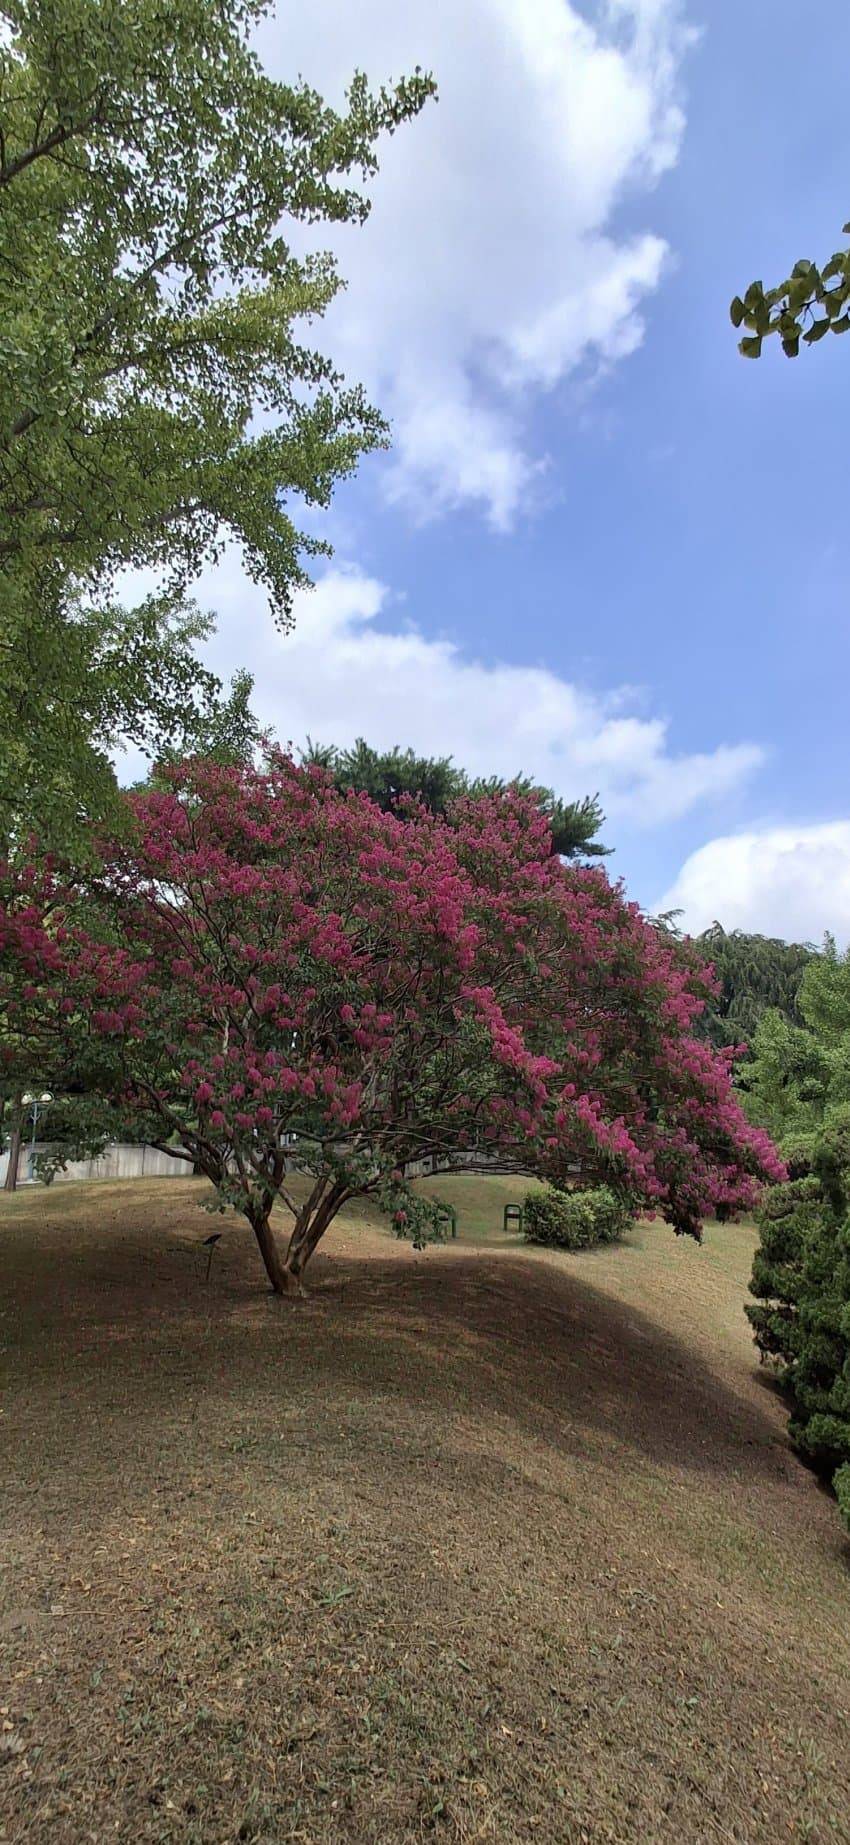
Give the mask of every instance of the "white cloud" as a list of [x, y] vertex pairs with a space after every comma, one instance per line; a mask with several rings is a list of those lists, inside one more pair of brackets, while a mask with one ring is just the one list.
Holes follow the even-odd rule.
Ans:
[[514, 774], [522, 770], [568, 794], [599, 791], [607, 814], [646, 827], [679, 817], [701, 801], [728, 795], [761, 763], [762, 751], [750, 742], [722, 746], [710, 752], [676, 755], [671, 751], [663, 718], [633, 714], [637, 696], [626, 687], [601, 696], [563, 679], [545, 667], [486, 663], [469, 657], [449, 639], [429, 639], [402, 613], [402, 606], [379, 581], [355, 569], [331, 568], [312, 590], [296, 597], [294, 632], [282, 636], [268, 623], [262, 594], [243, 575], [235, 552], [198, 584], [199, 600], [218, 611], [218, 632], [206, 655], [223, 674], [236, 658], [255, 674], [254, 709], [282, 741], [302, 745], [309, 733], [316, 740], [344, 745], [363, 735], [373, 746], [409, 745], [426, 754], [450, 754], [471, 772]]
[[378, 83], [421, 66], [435, 71], [441, 99], [383, 145], [371, 219], [363, 231], [342, 231], [333, 240], [350, 287], [329, 314], [328, 337], [348, 374], [362, 378], [394, 421], [394, 455], [387, 475], [390, 493], [421, 515], [477, 503], [502, 530], [539, 491], [546, 458], [529, 451], [528, 415], [537, 395], [550, 391], [585, 361], [603, 367], [631, 353], [645, 334], [641, 306], [663, 275], [667, 246], [649, 228], [622, 234], [614, 219], [625, 196], [648, 188], [675, 162], [683, 127], [677, 76], [687, 38], [677, 0], [600, 0], [585, 13], [569, 0], [315, 0], [309, 6], [283, 0], [261, 37], [261, 54], [272, 69], [291, 78], [296, 70], [336, 102], [356, 66]]
[[682, 924], [694, 934], [719, 918], [727, 929], [740, 928], [794, 940], [818, 942], [827, 929], [843, 943], [850, 941], [850, 821], [835, 821], [807, 826], [778, 826], [712, 840], [689, 856], [674, 883], [655, 908], [660, 912], [675, 908], [683, 910]]

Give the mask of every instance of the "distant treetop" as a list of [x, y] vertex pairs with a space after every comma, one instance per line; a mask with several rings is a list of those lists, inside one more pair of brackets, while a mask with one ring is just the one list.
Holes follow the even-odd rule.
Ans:
[[810, 946], [738, 930], [727, 931], [716, 921], [696, 939], [698, 948], [713, 965], [719, 989], [716, 999], [710, 1003], [705, 1016], [709, 1038], [718, 1046], [751, 1042], [764, 1012], [770, 1009], [779, 1011], [794, 1025], [803, 1023], [799, 1007], [799, 993], [803, 975], [816, 951]]
[[383, 752], [373, 749], [361, 737], [348, 749], [322, 745], [308, 738], [302, 759], [329, 769], [339, 790], [351, 788], [368, 794], [385, 811], [391, 811], [405, 796], [419, 799], [432, 813], [444, 814], [452, 803], [464, 798], [499, 793], [510, 787], [518, 793], [536, 797], [552, 828], [553, 851], [566, 859], [593, 858], [607, 855], [610, 850], [595, 838], [605, 819], [597, 796], [564, 802], [550, 789], [539, 787], [530, 776], [519, 775], [509, 780], [499, 777], [472, 777], [449, 757], [427, 758], [398, 746]]

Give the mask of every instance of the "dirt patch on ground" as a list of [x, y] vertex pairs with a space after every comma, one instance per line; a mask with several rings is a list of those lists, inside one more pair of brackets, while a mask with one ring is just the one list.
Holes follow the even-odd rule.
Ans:
[[753, 1239], [745, 1228], [713, 1233], [702, 1251], [646, 1226], [625, 1247], [583, 1258], [460, 1243], [419, 1255], [352, 1213], [316, 1262], [312, 1298], [294, 1306], [268, 1297], [249, 1234], [228, 1218], [207, 1286], [196, 1187], [160, 1184], [68, 1188], [8, 1202], [0, 1215], [3, 1344], [0, 1839], [66, 1841], [406, 1845], [408, 1841], [845, 1841], [850, 1839], [850, 1568], [835, 1509], [787, 1449], [782, 1408], [759, 1378], [741, 1308]]

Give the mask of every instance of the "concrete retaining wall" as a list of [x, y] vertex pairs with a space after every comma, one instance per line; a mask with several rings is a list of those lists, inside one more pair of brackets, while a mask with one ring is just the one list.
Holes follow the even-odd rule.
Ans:
[[[99, 1158], [72, 1162], [55, 1176], [54, 1183], [76, 1180], [107, 1180], [161, 1177], [180, 1178], [193, 1176], [191, 1164], [150, 1147], [131, 1144], [112, 1143]], [[21, 1186], [30, 1182], [30, 1159], [31, 1143], [27, 1142], [21, 1152], [18, 1182]], [[8, 1163], [8, 1151], [0, 1155], [0, 1188], [4, 1182]]]

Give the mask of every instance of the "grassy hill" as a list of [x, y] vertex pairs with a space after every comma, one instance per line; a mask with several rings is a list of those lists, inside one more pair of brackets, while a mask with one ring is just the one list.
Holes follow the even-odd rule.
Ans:
[[[850, 1804], [850, 1568], [834, 1507], [787, 1449], [784, 1412], [759, 1373], [742, 1309], [754, 1238], [748, 1226], [710, 1229], [703, 1249], [642, 1224], [621, 1247], [572, 1257], [527, 1248], [500, 1233], [502, 1203], [526, 1189], [513, 1181], [434, 1180], [459, 1205], [460, 1240], [418, 1255], [362, 1208], [347, 1211], [316, 1258], [311, 1299], [294, 1305], [269, 1296], [248, 1229], [198, 1211], [201, 1184], [66, 1185], [0, 1202], [3, 1397], [0, 1514], [0, 1840], [289, 1845], [566, 1842], [847, 1841]], [[221, 1228], [208, 1285], [202, 1237]]]

